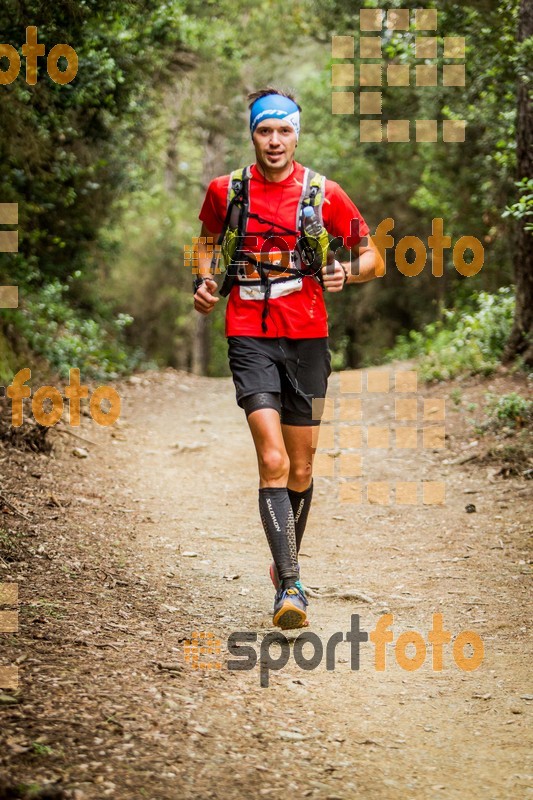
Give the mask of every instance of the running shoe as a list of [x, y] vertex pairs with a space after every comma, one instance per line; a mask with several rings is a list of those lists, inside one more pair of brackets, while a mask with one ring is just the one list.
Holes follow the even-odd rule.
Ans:
[[[278, 572], [277, 567], [274, 561], [272, 561], [269, 572], [271, 580], [277, 593], [281, 587], [281, 583]], [[300, 574], [300, 568], [299, 564], [297, 568], [298, 572], [298, 577]]]
[[273, 624], [284, 630], [304, 627], [308, 624], [306, 611], [308, 602], [300, 587], [291, 587], [285, 590], [279, 590], [276, 595], [274, 605]]

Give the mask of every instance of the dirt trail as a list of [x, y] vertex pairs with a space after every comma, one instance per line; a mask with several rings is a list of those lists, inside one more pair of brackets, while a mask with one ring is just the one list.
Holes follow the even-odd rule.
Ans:
[[[295, 664], [293, 649], [284, 669], [269, 672], [269, 687], [260, 687], [261, 664], [248, 671], [227, 670], [227, 637], [233, 632], [257, 632], [256, 653], [271, 628], [272, 587], [268, 578], [269, 553], [257, 512], [257, 471], [251, 439], [229, 379], [205, 379], [168, 370], [120, 386], [124, 409], [118, 427], [103, 429], [87, 420], [79, 433], [94, 445], [57, 435], [56, 460], [15, 454], [0, 464], [3, 484], [32, 519], [32, 525], [6, 514], [5, 528], [20, 531], [20, 551], [0, 566], [0, 581], [18, 581], [21, 601], [20, 633], [7, 640], [6, 657], [21, 664], [20, 703], [0, 707], [3, 724], [0, 764], [13, 782], [56, 783], [72, 798], [178, 799], [284, 797], [443, 800], [527, 798], [532, 794], [530, 720], [533, 692], [526, 629], [530, 596], [526, 537], [531, 485], [519, 479], [499, 480], [489, 466], [453, 463], [469, 443], [463, 408], [446, 401], [446, 449], [363, 451], [364, 479], [378, 481], [446, 481], [445, 505], [341, 504], [338, 479], [316, 477], [314, 502], [302, 548], [303, 581], [308, 587], [366, 594], [373, 602], [332, 597], [310, 599], [311, 629], [324, 644], [324, 658], [312, 672]], [[434, 672], [429, 642], [424, 665], [413, 671], [402, 669], [395, 658], [395, 643], [402, 632], [417, 630], [426, 641], [434, 613], [441, 613], [453, 640], [463, 629], [476, 631], [486, 648], [482, 665], [472, 673], [457, 668], [450, 644], [443, 647], [444, 669]], [[350, 643], [337, 644], [334, 670], [326, 670], [326, 643], [333, 634], [350, 630], [352, 614], [359, 614], [361, 630], [372, 631], [383, 613], [393, 614], [394, 643], [386, 646], [386, 670], [375, 670], [373, 643], [361, 643], [360, 670], [351, 669]], [[184, 659], [184, 647], [194, 631], [211, 632], [221, 641], [221, 668], [195, 669]], [[394, 428], [395, 393], [363, 396], [363, 425]], [[502, 379], [462, 382], [465, 401], [491, 386], [498, 392]], [[418, 396], [448, 398], [452, 384], [443, 384]], [[70, 455], [75, 446], [87, 447], [89, 458], [77, 459]], [[330, 396], [339, 397], [339, 375], [333, 375]], [[15, 478], [25, 469], [25, 496]], [[466, 504], [475, 503], [476, 513], [466, 514]], [[203, 662], [215, 663], [217, 655], [204, 655]], [[408, 369], [403, 363], [379, 370]]]

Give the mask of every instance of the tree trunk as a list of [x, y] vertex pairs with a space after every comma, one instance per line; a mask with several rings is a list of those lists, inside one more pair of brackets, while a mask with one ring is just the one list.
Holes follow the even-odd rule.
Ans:
[[[516, 305], [513, 327], [502, 360], [507, 361], [521, 355], [527, 365], [533, 365], [533, 342], [531, 337], [533, 310], [533, 234], [524, 229], [525, 220], [520, 220], [514, 257], [514, 270], [516, 290]], [[530, 87], [531, 79], [527, 80], [521, 69], [519, 73], [517, 119], [517, 180], [533, 177], [533, 105], [530, 98]], [[522, 42], [533, 35], [533, 5], [530, 0], [521, 0], [518, 30], [518, 42]]]
[[175, 195], [177, 188], [179, 150], [178, 147], [181, 121], [180, 116], [181, 109], [178, 96], [174, 96], [174, 100], [175, 106], [169, 120], [167, 145], [166, 150], [166, 156], [164, 172], [164, 183], [166, 191], [173, 196]]

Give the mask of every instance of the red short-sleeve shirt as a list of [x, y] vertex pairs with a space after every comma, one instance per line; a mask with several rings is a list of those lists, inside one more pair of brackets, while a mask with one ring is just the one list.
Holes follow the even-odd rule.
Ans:
[[[238, 284], [233, 286], [227, 302], [225, 336], [254, 336], [300, 338], [315, 338], [328, 336], [327, 313], [320, 284], [314, 278], [304, 278], [300, 290], [287, 295], [270, 299], [266, 334], [262, 329], [263, 300], [247, 300], [241, 297]], [[265, 179], [254, 164], [251, 169], [249, 188], [249, 210], [266, 220], [273, 221], [287, 229], [296, 230], [296, 213], [303, 186], [304, 166], [294, 161], [294, 171], [281, 182], [272, 182]], [[340, 186], [335, 182], [326, 179], [324, 200], [322, 208], [323, 222], [330, 235], [343, 238], [345, 245], [353, 248], [369, 231], [368, 226], [357, 208]], [[217, 235], [221, 233], [226, 214], [229, 174], [215, 179], [209, 185], [199, 217], [210, 233]], [[294, 248], [297, 237], [251, 218], [247, 227], [246, 249], [252, 253], [260, 253], [264, 242], [268, 237], [268, 248], [277, 244], [280, 250], [284, 249], [273, 236], [280, 237], [289, 250]]]

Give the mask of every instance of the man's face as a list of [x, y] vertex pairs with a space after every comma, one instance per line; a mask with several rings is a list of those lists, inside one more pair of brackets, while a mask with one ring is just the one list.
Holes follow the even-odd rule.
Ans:
[[296, 133], [293, 127], [285, 121], [272, 118], [262, 121], [254, 131], [253, 138], [257, 161], [263, 168], [271, 172], [284, 170], [290, 165], [293, 159], [297, 143]]

